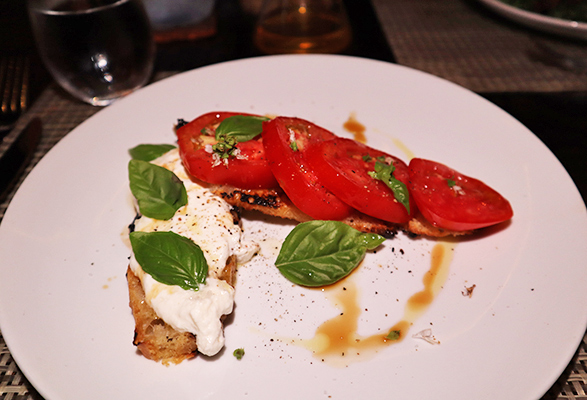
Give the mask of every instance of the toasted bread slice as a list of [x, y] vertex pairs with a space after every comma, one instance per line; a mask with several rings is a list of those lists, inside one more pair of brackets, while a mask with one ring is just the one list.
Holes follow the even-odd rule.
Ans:
[[[196, 336], [189, 332], [179, 332], [160, 319], [148, 303], [140, 280], [129, 267], [126, 274], [128, 283], [130, 305], [135, 322], [135, 333], [133, 343], [142, 354], [147, 358], [155, 361], [159, 361], [166, 365], [173, 363], [177, 364], [186, 359], [192, 358], [197, 354]], [[226, 266], [219, 277], [234, 287], [236, 276], [236, 256], [230, 256]]]
[[[208, 187], [212, 192], [221, 197], [230, 204], [244, 210], [259, 211], [267, 215], [303, 222], [313, 219], [296, 207], [281, 189], [241, 189], [225, 185], [212, 185]], [[472, 233], [468, 231], [459, 232], [442, 229], [434, 226], [419, 213], [406, 224], [397, 224], [381, 220], [356, 211], [354, 213], [342, 221], [360, 231], [368, 233], [376, 233], [388, 238], [393, 237], [400, 230], [413, 235], [435, 237], [457, 236]]]

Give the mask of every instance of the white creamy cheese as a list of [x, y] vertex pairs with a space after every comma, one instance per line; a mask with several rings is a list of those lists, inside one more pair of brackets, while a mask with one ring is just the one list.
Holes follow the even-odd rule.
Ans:
[[206, 284], [200, 286], [198, 291], [186, 290], [179, 287], [162, 284], [143, 271], [133, 255], [130, 264], [131, 269], [141, 280], [147, 301], [159, 317], [179, 332], [190, 332], [195, 335], [199, 352], [210, 356], [219, 352], [224, 345], [224, 338], [221, 317], [232, 312], [234, 300], [234, 289], [227, 283], [217, 278], [226, 265], [227, 260], [231, 255], [235, 255], [238, 263], [243, 263], [251, 259], [259, 248], [258, 244], [242, 241], [242, 229], [235, 223], [228, 204], [205, 188], [191, 181], [185, 172], [178, 153], [177, 148], [151, 162], [173, 171], [184, 183], [188, 196], [188, 204], [179, 209], [171, 219], [166, 221], [152, 219], [142, 216], [135, 223], [135, 230], [144, 232], [161, 231], [170, 231], [189, 238], [201, 247], [209, 267]]

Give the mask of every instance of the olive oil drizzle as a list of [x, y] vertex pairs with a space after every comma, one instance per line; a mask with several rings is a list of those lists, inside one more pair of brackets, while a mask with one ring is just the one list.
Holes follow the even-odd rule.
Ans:
[[[423, 281], [424, 288], [414, 294], [407, 300], [402, 319], [388, 329], [369, 336], [361, 336], [357, 334], [358, 321], [362, 311], [358, 301], [358, 288], [351, 278], [347, 278], [332, 286], [323, 290], [327, 297], [341, 310], [340, 314], [320, 325], [312, 339], [302, 341], [303, 346], [312, 351], [315, 357], [335, 363], [340, 362], [343, 356], [346, 363], [352, 359], [359, 361], [370, 357], [381, 349], [402, 341], [407, 335], [414, 322], [424, 314], [438, 294], [447, 279], [453, 251], [454, 243], [439, 242], [435, 244], [431, 252], [431, 266], [424, 276]], [[399, 331], [399, 338], [392, 340], [385, 338], [390, 331]]]
[[343, 128], [348, 132], [353, 134], [355, 140], [362, 143], [366, 143], [367, 141], [365, 134], [366, 127], [358, 121], [353, 113], [349, 117], [347, 121], [343, 124]]
[[392, 138], [394, 145], [402, 151], [406, 157], [408, 161], [415, 157], [414, 153], [399, 139], [395, 138]]

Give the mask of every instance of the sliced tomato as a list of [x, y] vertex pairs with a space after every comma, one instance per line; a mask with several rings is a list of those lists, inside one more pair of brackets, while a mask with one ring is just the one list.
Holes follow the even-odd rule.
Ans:
[[496, 224], [511, 219], [513, 215], [513, 211], [509, 202], [497, 192], [479, 180], [464, 175], [445, 165], [433, 161], [417, 158], [413, 158], [409, 165], [411, 194], [423, 216], [431, 223], [441, 228], [457, 231], [472, 230]]
[[215, 131], [220, 122], [231, 116], [238, 115], [252, 115], [250, 114], [223, 112], [212, 112], [203, 115], [180, 127], [176, 131], [181, 158], [186, 169], [191, 175], [200, 180], [214, 184], [226, 184], [245, 189], [268, 188], [277, 187], [277, 183], [270, 169], [266, 158], [261, 135], [256, 138], [236, 145], [240, 152], [238, 157], [231, 156], [226, 162], [215, 158], [210, 146], [216, 144]]
[[378, 159], [388, 165], [394, 164], [395, 169], [392, 176], [406, 185], [409, 180], [408, 167], [404, 162], [393, 156], [350, 139], [337, 138], [335, 139], [314, 144], [307, 149], [307, 157], [319, 180], [331, 191], [342, 200], [356, 209], [368, 215], [387, 221], [397, 223], [406, 223], [414, 213], [416, 207], [414, 202], [409, 198], [410, 212], [397, 200], [393, 192], [384, 182], [369, 175], [370, 172], [375, 170], [375, 164]]
[[280, 186], [296, 206], [302, 211], [314, 219], [331, 220], [341, 220], [350, 214], [352, 209], [329, 191], [321, 184], [312, 170], [308, 165], [305, 154], [307, 149], [311, 144], [334, 138], [334, 134], [310, 122], [298, 118], [279, 117], [264, 123], [262, 136], [266, 154], [271, 169]]

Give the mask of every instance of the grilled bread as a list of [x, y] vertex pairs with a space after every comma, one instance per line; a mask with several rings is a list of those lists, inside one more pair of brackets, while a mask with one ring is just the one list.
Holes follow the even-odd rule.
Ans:
[[[258, 211], [268, 215], [301, 222], [313, 219], [296, 207], [281, 189], [241, 189], [223, 185], [210, 185], [209, 189], [230, 204], [244, 210]], [[435, 227], [420, 214], [418, 214], [406, 224], [396, 224], [378, 219], [356, 211], [351, 215], [342, 221], [360, 231], [367, 233], [376, 233], [388, 238], [395, 236], [398, 231], [403, 231], [409, 234], [419, 236], [440, 237], [466, 235], [471, 231], [452, 231]]]
[[[151, 162], [172, 172], [183, 184], [187, 194], [187, 202], [176, 210], [170, 219], [158, 219], [143, 215], [139, 208], [137, 216], [129, 227], [130, 231], [147, 233], [171, 232], [190, 240], [198, 247], [206, 263], [206, 277], [196, 290], [179, 285], [165, 277], [174, 274], [173, 266], [162, 262], [163, 273], [158, 275], [159, 281], [143, 269], [134, 252], [130, 259], [127, 275], [130, 303], [135, 322], [134, 344], [145, 357], [165, 364], [176, 363], [195, 356], [196, 352], [209, 356], [217, 354], [224, 346], [223, 324], [225, 316], [232, 312], [234, 303], [236, 266], [251, 259], [259, 249], [258, 245], [243, 238], [239, 212], [205, 187], [191, 180], [184, 171], [177, 149], [173, 149]], [[164, 241], [160, 251], [172, 258], [182, 254], [175, 245]]]
[[[193, 358], [197, 353], [196, 336], [189, 332], [178, 332], [159, 317], [147, 302], [143, 288], [140, 280], [129, 267], [126, 274], [127, 278], [131, 308], [135, 322], [135, 331], [133, 343], [142, 354], [147, 358], [167, 365], [171, 363], [179, 363], [186, 359]], [[225, 268], [218, 277], [234, 287], [236, 276], [236, 256], [230, 256]]]

